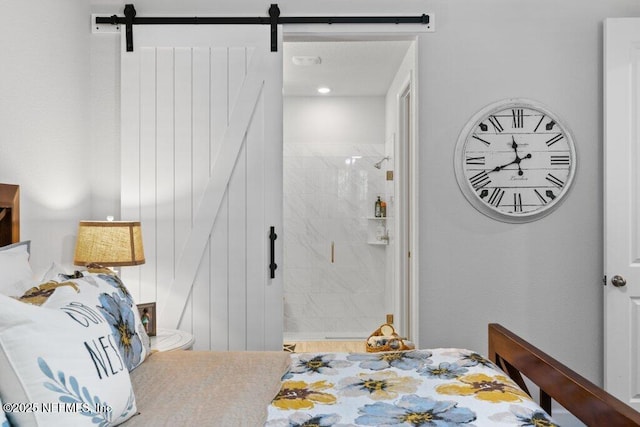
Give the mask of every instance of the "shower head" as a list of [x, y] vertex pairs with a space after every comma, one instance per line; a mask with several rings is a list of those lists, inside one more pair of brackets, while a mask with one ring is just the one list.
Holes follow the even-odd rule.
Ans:
[[382, 164], [385, 160], [389, 160], [390, 158], [391, 157], [387, 156], [385, 157], [376, 163], [374, 165], [375, 168], [380, 169]]

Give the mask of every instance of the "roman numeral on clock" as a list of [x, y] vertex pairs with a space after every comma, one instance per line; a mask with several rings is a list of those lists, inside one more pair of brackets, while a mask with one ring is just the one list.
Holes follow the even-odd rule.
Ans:
[[512, 109], [512, 128], [523, 128], [524, 126], [524, 114], [523, 109]]
[[522, 212], [523, 210], [521, 193], [514, 193], [513, 202], [514, 212]]
[[561, 134], [558, 134], [546, 141], [546, 145], [549, 147], [550, 147], [556, 143], [564, 138], [565, 137]]
[[543, 205], [546, 205], [548, 202], [540, 192], [536, 189], [534, 189], [534, 191], [539, 199]]
[[487, 201], [489, 204], [495, 207], [498, 207], [505, 193], [504, 189], [498, 188], [494, 188], [492, 192]]
[[550, 157], [551, 165], [567, 165], [567, 167], [570, 163], [570, 156], [568, 155], [551, 155]]
[[482, 171], [471, 177], [469, 180], [473, 188], [476, 190], [480, 189], [486, 186], [490, 183], [491, 183], [491, 180], [488, 175], [485, 171]]
[[485, 165], [485, 156], [471, 157], [473, 156], [466, 156], [466, 164], [469, 165]]
[[484, 140], [486, 139], [481, 138], [478, 136], [474, 134], [473, 133], [472, 138], [473, 138], [481, 142], [487, 146], [490, 146], [491, 144], [491, 142]]
[[502, 133], [504, 129], [497, 118], [497, 117], [493, 116], [493, 115], [488, 118], [489, 121], [493, 126], [495, 130], [496, 131], [500, 133], [501, 131]]
[[561, 180], [553, 175], [549, 173], [545, 178], [548, 181], [559, 188], [561, 188], [563, 187], [565, 183]]

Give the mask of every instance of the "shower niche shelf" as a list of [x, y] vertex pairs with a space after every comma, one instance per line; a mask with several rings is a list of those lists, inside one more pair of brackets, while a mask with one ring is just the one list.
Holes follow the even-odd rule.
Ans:
[[367, 243], [371, 245], [379, 245], [384, 246], [388, 245], [389, 239], [388, 231], [387, 226], [387, 217], [367, 217], [368, 224], [367, 225]]

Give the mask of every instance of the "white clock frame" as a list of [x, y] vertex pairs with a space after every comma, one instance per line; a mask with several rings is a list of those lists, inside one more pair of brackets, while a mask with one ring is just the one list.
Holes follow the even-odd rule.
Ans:
[[[573, 184], [577, 163], [575, 147], [572, 134], [564, 121], [548, 108], [539, 102], [523, 98], [512, 98], [495, 102], [479, 110], [467, 123], [459, 135], [455, 149], [454, 162], [455, 173], [458, 184], [465, 198], [480, 212], [496, 220], [511, 223], [524, 223], [537, 220], [549, 214], [559, 207], [566, 198]], [[484, 122], [488, 122], [490, 118], [504, 111], [512, 110], [513, 114], [512, 130], [518, 119], [523, 121], [518, 124], [523, 125], [525, 117], [518, 117], [515, 112], [521, 109], [532, 110], [541, 114], [540, 124], [545, 117], [551, 120], [559, 129], [548, 134], [562, 134], [558, 141], [564, 139], [567, 146], [562, 152], [567, 152], [569, 157], [568, 173], [564, 181], [560, 180], [554, 185], [561, 191], [545, 202], [545, 194], [537, 193], [538, 200], [541, 204], [537, 207], [525, 212], [510, 212], [505, 209], [500, 209], [501, 204], [494, 206], [484, 200], [490, 200], [484, 191], [485, 197], [481, 198], [477, 190], [482, 189], [484, 185], [478, 186], [477, 178], [474, 187], [467, 172], [474, 169], [467, 166], [467, 145], [473, 137], [478, 127]], [[495, 134], [511, 135], [513, 142], [517, 142], [514, 136], [519, 135], [518, 139], [523, 146], [529, 143], [521, 140], [525, 138], [536, 138], [543, 133], [538, 134], [507, 131], [506, 127], [497, 122], [497, 126], [492, 125]], [[516, 160], [491, 169], [491, 165], [477, 165], [481, 175], [483, 166], [486, 175], [493, 172], [513, 171], [517, 169], [508, 166], [515, 164], [520, 170], [520, 161], [524, 161], [525, 157], [519, 158], [515, 147]], [[513, 192], [515, 210], [516, 189], [530, 188], [535, 191], [534, 187], [524, 185], [515, 181], [514, 186], [508, 187], [508, 191]], [[501, 199], [505, 191], [498, 187], [486, 187], [502, 190]], [[550, 140], [546, 140], [547, 145], [555, 143]], [[478, 156], [483, 162], [485, 156]], [[567, 155], [563, 155], [563, 162]], [[522, 201], [519, 208], [522, 209]]]

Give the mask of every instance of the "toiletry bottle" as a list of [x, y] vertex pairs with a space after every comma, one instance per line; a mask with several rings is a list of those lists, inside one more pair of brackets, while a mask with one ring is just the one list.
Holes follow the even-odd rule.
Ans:
[[380, 204], [381, 208], [381, 217], [385, 217], [387, 216], [386, 211], [387, 205], [385, 201], [381, 200]]
[[381, 200], [379, 195], [375, 203], [374, 212], [374, 216], [377, 218], [382, 216], [381, 205]]

